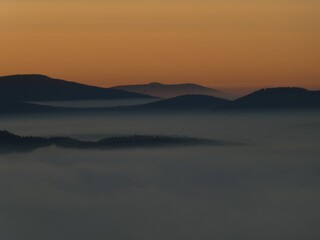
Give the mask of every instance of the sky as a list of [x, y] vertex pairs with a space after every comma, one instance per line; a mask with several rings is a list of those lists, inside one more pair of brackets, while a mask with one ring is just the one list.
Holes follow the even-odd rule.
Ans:
[[154, 82], [173, 83], [192, 82], [219, 88], [239, 88], [285, 86], [298, 86], [310, 88], [320, 88], [320, 0], [167, 0], [56, 0], [0, 0], [0, 75], [37, 73], [88, 84], [108, 87], [113, 85]]

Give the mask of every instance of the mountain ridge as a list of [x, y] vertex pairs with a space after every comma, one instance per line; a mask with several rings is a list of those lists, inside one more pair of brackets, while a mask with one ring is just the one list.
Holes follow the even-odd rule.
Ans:
[[184, 95], [166, 99], [159, 100], [154, 102], [148, 103], [141, 105], [135, 106], [136, 109], [143, 110], [151, 110], [155, 111], [168, 110], [172, 111], [185, 110], [196, 110], [200, 111], [205, 110], [211, 110], [226, 103], [230, 101], [224, 99], [212, 96], [204, 95], [188, 94], [190, 95]]
[[229, 109], [283, 109], [287, 108], [289, 109], [316, 108], [320, 108], [320, 91], [313, 91], [302, 88], [296, 87], [280, 87], [276, 88], [268, 88], [260, 89], [249, 94], [239, 98], [229, 103], [222, 108]]
[[[130, 106], [108, 107], [96, 107], [79, 109], [72, 107], [56, 107], [34, 103], [23, 94], [29, 86], [29, 94], [36, 95], [37, 99], [48, 95], [46, 89], [51, 87], [58, 83], [59, 87], [50, 94], [56, 94], [58, 89], [58, 99], [71, 95], [70, 87], [76, 86], [76, 93], [79, 93], [78, 88], [80, 86], [82, 97], [94, 97], [96, 100], [105, 97], [105, 90], [117, 93], [121, 92], [121, 97], [128, 95], [133, 98], [142, 96], [134, 93], [124, 92], [120, 90], [107, 89], [70, 82], [63, 80], [53, 79], [47, 76], [35, 74], [29, 75], [13, 75], [4, 77], [0, 77], [0, 114], [21, 114], [51, 112], [75, 113], [84, 112], [130, 112], [157, 111], [161, 112], [166, 111], [213, 111], [236, 110], [256, 110], [289, 109], [315, 109], [320, 108], [320, 91], [311, 90], [295, 87], [281, 87], [260, 89], [237, 99], [233, 100], [227, 100], [222, 98], [200, 94], [190, 94], [178, 96], [166, 99], [160, 99], [154, 102]], [[46, 88], [39, 88], [44, 91], [39, 95], [39, 89], [34, 93], [32, 84], [36, 85], [42, 82], [46, 78]], [[88, 89], [98, 90], [98, 93], [94, 91], [87, 95], [85, 94]], [[79, 95], [70, 97], [79, 101]], [[36, 79], [33, 81], [25, 81], [26, 76], [29, 79]], [[57, 100], [55, 96], [49, 96], [49, 99], [53, 99]], [[109, 94], [107, 99], [114, 99]], [[161, 83], [150, 83], [156, 86]], [[14, 82], [10, 82], [13, 78]], [[145, 97], [150, 96], [141, 95]], [[64, 89], [65, 85], [67, 89]]]
[[133, 93], [122, 90], [108, 88], [104, 88], [58, 79], [39, 74], [22, 74], [18, 75], [0, 76], [0, 101], [52, 101], [68, 100], [111, 99], [121, 99], [144, 98], [153, 98], [143, 94]]
[[170, 98], [185, 95], [195, 94], [208, 95], [228, 99], [232, 98], [224, 93], [216, 89], [207, 87], [197, 84], [192, 83], [172, 84], [165, 84], [157, 82], [150, 82], [152, 83], [145, 84], [123, 85], [115, 86], [111, 88], [115, 89], [119, 89], [128, 91], [133, 92], [145, 94], [157, 97], [164, 98]]

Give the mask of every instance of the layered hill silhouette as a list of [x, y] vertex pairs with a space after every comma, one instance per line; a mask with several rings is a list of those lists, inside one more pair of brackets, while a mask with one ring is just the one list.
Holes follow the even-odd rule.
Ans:
[[203, 95], [185, 95], [172, 98], [160, 100], [153, 102], [145, 104], [131, 106], [109, 107], [85, 108], [57, 107], [42, 105], [34, 103], [14, 102], [0, 102], [0, 114], [11, 114], [46, 113], [57, 113], [61, 112], [66, 113], [73, 113], [104, 112], [108, 113], [135, 112], [152, 112], [193, 111], [211, 111], [228, 103], [229, 101], [224, 99]]
[[48, 137], [19, 136], [6, 131], [0, 131], [0, 154], [3, 154], [17, 152], [28, 152], [40, 148], [54, 145], [61, 148], [82, 149], [100, 149], [102, 150], [124, 148], [136, 148], [159, 147], [182, 146], [189, 146], [212, 145], [219, 146], [238, 145], [238, 144], [214, 140], [194, 138], [190, 137], [153, 135], [149, 136], [145, 135], [119, 136], [106, 138], [96, 141], [83, 141], [67, 137]]
[[165, 84], [154, 82], [153, 83], [137, 85], [130, 85], [116, 86], [112, 89], [117, 89], [149, 95], [161, 98], [170, 98], [183, 95], [206, 95], [213, 96], [221, 98], [229, 99], [231, 97], [226, 94], [218, 90], [191, 83], [181, 84]]
[[256, 110], [271, 109], [301, 109], [320, 108], [320, 91], [310, 91], [302, 88], [286, 87], [280, 88], [274, 88], [262, 89], [240, 98], [229, 103], [221, 107], [225, 109], [252, 109]]
[[0, 77], [0, 101], [9, 101], [13, 102], [30, 101], [51, 101], [68, 100], [111, 99], [122, 99], [145, 98], [152, 98], [143, 94], [128, 92], [123, 90], [97, 87], [58, 79], [54, 79], [47, 76], [34, 74], [36, 75], [16, 75]]
[[198, 110], [198, 111], [207, 110], [213, 110], [218, 107], [222, 107], [222, 106], [230, 101], [224, 99], [211, 96], [203, 95], [184, 95], [176, 97], [157, 101], [133, 107], [133, 109], [142, 110], [164, 111], [169, 110], [167, 111], [175, 110], [173, 111], [184, 110], [189, 111], [189, 110], [193, 111]]
[[23, 114], [47, 112], [61, 112], [65, 113], [69, 112], [73, 113], [82, 112], [112, 112], [157, 111], [161, 112], [166, 111], [212, 111], [235, 110], [255, 110], [290, 109], [311, 109], [320, 108], [320, 91], [311, 91], [303, 88], [287, 87], [262, 89], [232, 101], [212, 96], [195, 94], [184, 95], [166, 99], [160, 99], [150, 103], [132, 106], [84, 108], [79, 109], [68, 107], [53, 107], [27, 102], [28, 101], [47, 101], [68, 100], [101, 99], [146, 98], [150, 96], [133, 93], [120, 90], [100, 88], [54, 79], [41, 75], [16, 75], [14, 76], [0, 77], [0, 114]]
[[146, 104], [133, 107], [137, 110], [152, 110], [156, 111], [165, 110], [184, 110], [188, 111], [201, 110], [215, 111], [232, 110], [261, 110], [284, 109], [309, 109], [320, 108], [320, 91], [311, 91], [301, 88], [285, 87], [283, 88], [276, 88], [262, 89], [235, 100], [231, 101], [215, 97], [202, 95], [187, 95], [161, 100]]

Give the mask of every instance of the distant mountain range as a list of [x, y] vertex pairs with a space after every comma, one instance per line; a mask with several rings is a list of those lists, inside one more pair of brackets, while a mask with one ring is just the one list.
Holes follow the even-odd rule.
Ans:
[[[92, 112], [97, 111], [101, 112], [152, 111], [213, 111], [236, 110], [256, 110], [289, 109], [311, 109], [320, 108], [320, 91], [312, 91], [301, 88], [293, 88], [287, 87], [262, 89], [235, 100], [228, 100], [218, 97], [200, 94], [191, 94], [173, 97], [166, 99], [154, 99], [155, 101], [150, 103], [131, 106], [85, 108], [80, 109], [67, 107], [53, 107], [31, 103], [31, 101], [47, 101], [70, 100], [107, 99], [118, 99], [151, 98], [150, 96], [137, 93], [132, 93], [122, 90], [94, 87], [66, 81], [54, 79], [41, 75], [13, 75], [15, 76], [0, 77], [0, 114], [22, 114], [48, 112], [81, 112], [88, 111]], [[150, 84], [154, 86], [159, 84]]]
[[58, 79], [54, 79], [43, 75], [14, 75], [8, 76], [0, 77], [0, 101], [51, 101], [68, 100], [111, 99], [122, 99], [145, 98], [151, 98], [143, 94], [129, 92], [122, 90], [90, 86]]
[[154, 82], [153, 83], [137, 85], [130, 85], [116, 86], [112, 88], [126, 91], [149, 95], [162, 98], [170, 98], [183, 95], [207, 95], [221, 98], [230, 99], [231, 97], [227, 94], [215, 89], [206, 87], [200, 85], [188, 83], [186, 84], [165, 84]]
[[119, 113], [124, 112], [159, 112], [204, 111], [211, 112], [251, 110], [254, 111], [292, 109], [298, 109], [302, 110], [309, 109], [320, 109], [320, 91], [311, 91], [299, 88], [273, 88], [271, 89], [262, 89], [240, 98], [232, 101], [205, 95], [188, 95], [180, 96], [168, 99], [161, 99], [150, 103], [131, 106], [110, 107], [100, 108], [81, 108], [59, 107], [53, 107], [31, 103], [17, 102], [0, 102], [0, 114], [17, 114], [40, 113], [70, 113], [93, 112]]

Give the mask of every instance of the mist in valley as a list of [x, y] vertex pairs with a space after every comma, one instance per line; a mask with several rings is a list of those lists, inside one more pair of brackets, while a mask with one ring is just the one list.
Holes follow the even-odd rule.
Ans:
[[113, 107], [126, 106], [130, 106], [149, 103], [159, 100], [158, 98], [148, 98], [144, 99], [119, 99], [111, 100], [113, 99], [103, 100], [84, 100], [62, 101], [49, 101], [31, 102], [29, 103], [33, 103], [41, 105], [57, 107], [62, 107], [83, 108], [92, 108]]
[[319, 239], [320, 233], [317, 224], [320, 219], [320, 161], [320, 112], [310, 111], [269, 112], [193, 114], [112, 114], [94, 113], [83, 115], [65, 115], [1, 116], [0, 127], [15, 134], [41, 136], [68, 136], [86, 140], [95, 140], [110, 136], [138, 134], [187, 136], [243, 143], [238, 146], [196, 146], [153, 149], [89, 150], [65, 150], [53, 146], [26, 153], [0, 154], [0, 239], [7, 239], [135, 239], [264, 239]]

